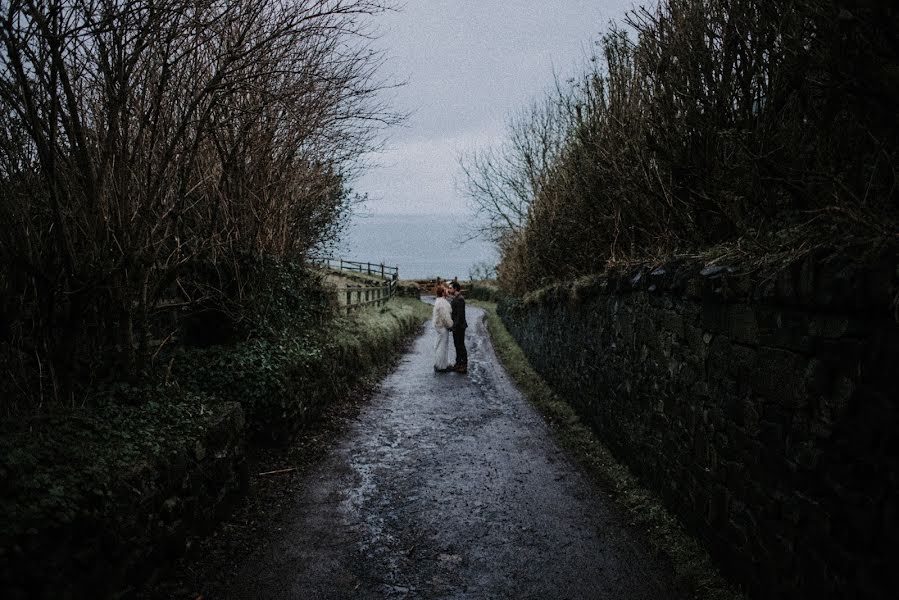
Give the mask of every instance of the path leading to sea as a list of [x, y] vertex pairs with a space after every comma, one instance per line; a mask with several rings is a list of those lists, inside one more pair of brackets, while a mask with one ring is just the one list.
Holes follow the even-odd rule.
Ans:
[[428, 326], [325, 459], [308, 473], [278, 532], [240, 563], [224, 597], [237, 599], [400, 598], [558, 598], [665, 599], [674, 597], [670, 571], [651, 555], [611, 506], [607, 498], [556, 445], [546, 424], [509, 380], [493, 352], [480, 309], [468, 307], [470, 367], [468, 375], [434, 373], [431, 367], [435, 333]]

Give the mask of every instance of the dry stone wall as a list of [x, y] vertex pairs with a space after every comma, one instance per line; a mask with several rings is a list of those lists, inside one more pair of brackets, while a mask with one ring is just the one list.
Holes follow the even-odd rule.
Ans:
[[893, 256], [862, 269], [847, 263], [818, 264], [812, 257], [771, 277], [739, 275], [730, 269], [677, 262], [653, 269], [619, 270], [500, 303], [500, 316], [541, 375], [591, 423], [606, 444], [648, 484], [705, 543], [724, 571], [756, 598], [892, 598], [899, 587], [896, 567], [899, 563], [899, 402], [896, 381], [899, 364], [899, 330], [896, 318], [897, 262]]

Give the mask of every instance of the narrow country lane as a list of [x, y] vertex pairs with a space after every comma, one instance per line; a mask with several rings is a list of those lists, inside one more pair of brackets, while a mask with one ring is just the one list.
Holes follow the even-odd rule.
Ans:
[[546, 425], [508, 379], [493, 353], [480, 309], [468, 307], [470, 374], [435, 374], [432, 370], [433, 330], [428, 327], [327, 457], [309, 475], [276, 537], [245, 558], [226, 597], [238, 599], [395, 598], [567, 598], [658, 599], [673, 597], [670, 572], [638, 543], [600, 491], [584, 477], [555, 444]]

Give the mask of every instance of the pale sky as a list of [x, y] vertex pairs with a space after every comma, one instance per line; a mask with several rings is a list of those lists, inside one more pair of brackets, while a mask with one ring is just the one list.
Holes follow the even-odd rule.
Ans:
[[610, 20], [620, 21], [634, 2], [630, 0], [409, 0], [400, 11], [377, 18], [383, 35], [377, 44], [388, 53], [384, 76], [409, 83], [395, 92], [394, 106], [401, 112], [413, 112], [405, 126], [391, 130], [386, 152], [374, 158], [381, 166], [370, 169], [355, 182], [354, 189], [370, 196], [365, 213], [442, 214], [464, 219], [468, 212], [465, 199], [457, 190], [459, 153], [501, 141], [507, 117], [552, 87], [554, 71], [564, 78], [580, 70], [594, 42], [606, 31]]

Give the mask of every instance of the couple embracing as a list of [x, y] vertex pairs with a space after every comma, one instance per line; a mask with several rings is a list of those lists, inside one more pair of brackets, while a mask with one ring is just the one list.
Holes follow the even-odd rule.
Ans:
[[[434, 370], [439, 373], [454, 371], [461, 373], [467, 373], [467, 352], [464, 338], [467, 325], [465, 314], [465, 301], [458, 282], [454, 281], [448, 286], [438, 285], [432, 317], [432, 321], [437, 333]], [[455, 364], [450, 368], [448, 354], [448, 338], [451, 331], [455, 349]]]

